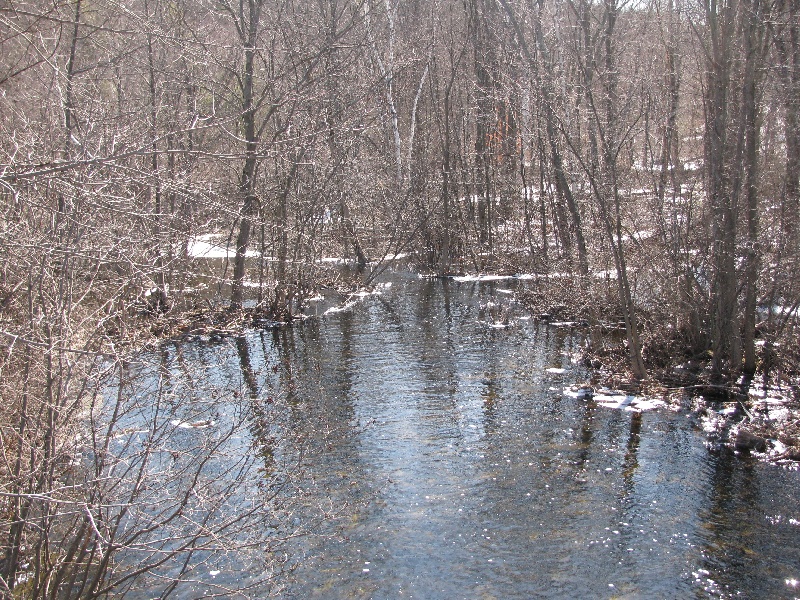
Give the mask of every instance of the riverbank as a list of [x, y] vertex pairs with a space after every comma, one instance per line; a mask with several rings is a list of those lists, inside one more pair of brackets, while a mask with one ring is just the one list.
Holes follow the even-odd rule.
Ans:
[[800, 363], [787, 335], [776, 339], [766, 321], [759, 324], [757, 373], [749, 377], [736, 373], [722, 379], [711, 371], [711, 354], [702, 348], [678, 325], [675, 316], [664, 314], [655, 306], [639, 308], [644, 361], [648, 371], [647, 380], [635, 381], [629, 368], [627, 347], [624, 340], [624, 326], [613, 292], [607, 282], [594, 280], [582, 285], [574, 276], [538, 279], [536, 288], [523, 292], [518, 300], [535, 318], [580, 324], [586, 329], [587, 341], [582, 350], [583, 364], [592, 369], [596, 384], [615, 386], [622, 380], [642, 394], [659, 394], [666, 390], [682, 390], [690, 398], [699, 424], [709, 435], [710, 447], [727, 449], [742, 454], [753, 454], [772, 461], [800, 461]]

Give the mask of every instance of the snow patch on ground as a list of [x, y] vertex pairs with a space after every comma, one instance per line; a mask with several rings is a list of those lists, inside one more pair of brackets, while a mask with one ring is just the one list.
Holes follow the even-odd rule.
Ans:
[[[189, 257], [195, 258], [218, 259], [231, 258], [235, 256], [235, 249], [228, 247], [226, 243], [216, 234], [204, 234], [191, 239], [188, 244], [188, 253]], [[259, 256], [258, 252], [254, 250], [248, 250], [245, 255], [249, 257]]]
[[778, 315], [785, 316], [791, 316], [796, 317], [800, 315], [800, 309], [793, 307], [789, 307], [778, 305], [773, 306], [773, 312]]
[[339, 305], [329, 308], [322, 314], [325, 315], [334, 314], [347, 311], [358, 303], [358, 300], [352, 300]]
[[702, 162], [697, 160], [693, 161], [689, 161], [685, 162], [683, 166], [684, 170], [689, 171], [695, 171], [700, 170], [702, 166]]
[[394, 261], [403, 259], [408, 257], [411, 253], [401, 253], [403, 252], [395, 254], [388, 254], [383, 257], [380, 261]]
[[[490, 282], [520, 280], [521, 281], [543, 279], [541, 280], [564, 278], [571, 278], [575, 277], [575, 273], [563, 272], [555, 272], [551, 273], [526, 273], [510, 275], [479, 274], [477, 275], [461, 275], [451, 277], [454, 281], [462, 283], [467, 282]], [[616, 270], [604, 270], [592, 273], [592, 276], [598, 278], [605, 278], [616, 279]], [[429, 275], [420, 275], [421, 278], [432, 277]], [[505, 290], [499, 290], [498, 291], [505, 292]]]
[[342, 265], [353, 264], [356, 262], [353, 260], [340, 257], [324, 257], [316, 260], [317, 263], [335, 265]]
[[765, 388], [763, 382], [759, 377], [753, 380], [748, 391], [748, 395], [751, 402], [753, 412], [760, 413], [761, 418], [771, 421], [779, 422], [784, 422], [794, 418], [793, 412], [790, 407], [791, 399], [781, 390], [770, 387]]
[[514, 276], [492, 275], [467, 275], [463, 276], [456, 276], [452, 278], [458, 282], [480, 282], [503, 281], [513, 279], [516, 277]]
[[506, 329], [514, 326], [513, 322], [507, 322], [507, 323], [500, 321], [481, 321], [488, 327], [494, 329]]
[[172, 420], [171, 423], [174, 426], [184, 429], [203, 429], [211, 427], [216, 424], [211, 420], [203, 420], [192, 422], [176, 420]]

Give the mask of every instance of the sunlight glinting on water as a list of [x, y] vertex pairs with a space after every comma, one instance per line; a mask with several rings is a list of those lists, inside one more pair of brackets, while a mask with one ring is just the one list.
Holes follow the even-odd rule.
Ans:
[[[573, 362], [581, 333], [524, 319], [507, 288], [526, 283], [503, 281], [500, 291], [489, 281], [443, 282], [396, 276], [396, 284], [339, 310], [290, 328], [272, 332], [254, 331], [230, 344], [189, 343], [182, 351], [184, 362], [205, 364], [206, 384], [243, 388], [262, 410], [254, 448], [268, 438], [269, 473], [275, 478], [291, 456], [304, 457], [290, 521], [306, 533], [284, 547], [295, 569], [284, 598], [416, 598], [735, 597], [789, 597], [800, 574], [800, 528], [789, 523], [800, 518], [794, 493], [799, 473], [708, 452], [702, 433], [682, 407], [608, 391], [589, 398], [573, 390], [589, 375]], [[217, 416], [187, 415], [176, 420], [176, 429], [193, 436], [224, 421], [232, 406], [216, 405]], [[508, 328], [488, 327], [499, 305], [511, 315]], [[231, 573], [215, 567], [214, 583], [225, 582]], [[786, 515], [773, 523], [765, 515]]]

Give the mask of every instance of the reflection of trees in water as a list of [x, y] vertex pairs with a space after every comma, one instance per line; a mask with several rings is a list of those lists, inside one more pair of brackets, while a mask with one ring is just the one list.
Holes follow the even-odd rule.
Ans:
[[625, 492], [626, 496], [630, 496], [634, 488], [634, 479], [638, 464], [637, 458], [642, 424], [642, 413], [637, 411], [631, 414], [630, 433], [626, 447], [626, 451], [623, 462], [623, 479]]
[[[272, 330], [272, 348], [276, 356], [276, 364], [272, 366], [272, 372], [278, 375], [278, 393], [285, 397], [287, 403], [294, 408], [302, 399], [296, 396], [297, 387], [295, 376], [294, 362], [298, 353], [296, 352], [293, 332], [286, 328], [279, 327]], [[265, 352], [264, 358], [265, 362], [268, 356]]]
[[590, 398], [586, 400], [584, 409], [582, 412], [579, 442], [579, 449], [576, 463], [578, 467], [577, 472], [582, 474], [585, 470], [591, 454], [591, 448], [594, 437], [593, 426], [597, 405], [593, 399]]
[[250, 360], [249, 344], [246, 336], [242, 335], [235, 338], [235, 343], [241, 371], [242, 379], [246, 386], [251, 399], [254, 400], [258, 397], [259, 391], [258, 382]]
[[[296, 481], [301, 500], [296, 507], [295, 516], [303, 533], [312, 533], [336, 537], [341, 534], [340, 527], [365, 501], [368, 485], [360, 461], [357, 417], [355, 407], [358, 397], [357, 383], [359, 349], [357, 340], [360, 315], [345, 311], [329, 319], [336, 324], [322, 328], [319, 322], [311, 321], [295, 327], [272, 330], [268, 337], [262, 333], [262, 343], [275, 358], [264, 368], [271, 396], [282, 399], [287, 415], [281, 422], [285, 437], [291, 438], [295, 451], [299, 453], [301, 478]], [[314, 539], [301, 543], [304, 552], [314, 553]]]
[[[761, 483], [756, 473], [755, 464], [747, 459], [743, 460], [730, 452], [723, 449], [712, 461], [713, 469], [707, 507], [700, 517], [704, 524], [705, 542], [702, 546], [702, 567], [709, 573], [708, 579], [713, 580], [718, 591], [735, 594], [742, 581], [749, 580], [748, 589], [761, 585], [767, 587], [774, 582], [764, 577], [768, 567], [762, 554], [773, 541], [760, 538], [764, 516], [760, 507], [764, 506], [760, 492]], [[771, 597], [766, 591], [764, 597]]]
[[497, 374], [493, 372], [487, 374], [482, 380], [482, 388], [480, 393], [483, 403], [484, 432], [488, 435], [496, 432], [499, 426], [498, 419], [498, 404], [502, 395], [502, 388], [497, 378]]
[[[268, 574], [279, 568], [279, 562], [267, 558], [286, 538], [280, 532], [275, 483], [262, 475], [260, 455], [249, 452], [247, 431], [251, 416], [250, 407], [219, 387], [220, 380], [230, 381], [218, 359], [230, 355], [228, 346], [201, 349], [196, 344], [187, 349], [180, 344], [165, 344], [150, 355], [141, 355], [135, 365], [121, 363], [108, 367], [102, 389], [106, 402], [92, 407], [93, 436], [84, 439], [82, 464], [72, 470], [73, 483], [86, 491], [86, 504], [70, 509], [66, 502], [53, 520], [60, 531], [70, 532], [69, 541], [52, 570], [53, 587], [71, 598], [96, 597], [108, 593], [166, 597], [175, 593], [204, 594], [231, 597], [238, 590], [269, 590]], [[213, 581], [207, 574], [212, 568], [227, 573], [236, 568], [252, 574], [236, 580], [224, 575]], [[241, 346], [244, 367], [249, 361], [246, 345]]]
[[259, 384], [257, 375], [251, 364], [249, 340], [246, 336], [238, 336], [235, 341], [242, 379], [248, 390], [250, 417], [250, 432], [256, 452], [264, 463], [260, 468], [264, 477], [271, 477], [275, 472], [276, 468], [275, 447], [277, 430], [273, 422], [274, 416], [274, 401], [273, 397], [261, 398], [259, 394]]
[[459, 349], [453, 328], [453, 320], [461, 317], [460, 306], [451, 306], [450, 281], [444, 280], [426, 280], [420, 288], [414, 307], [414, 320], [421, 325], [419, 331], [412, 328], [404, 330], [399, 340], [404, 354], [410, 356], [417, 363], [417, 368], [414, 372], [420, 374], [424, 381], [425, 396], [435, 400], [435, 404], [427, 403], [421, 408], [428, 410], [434, 407], [437, 411], [436, 426], [441, 426], [442, 420], [447, 424], [443, 425], [453, 431], [458, 431], [458, 413], [457, 406]]

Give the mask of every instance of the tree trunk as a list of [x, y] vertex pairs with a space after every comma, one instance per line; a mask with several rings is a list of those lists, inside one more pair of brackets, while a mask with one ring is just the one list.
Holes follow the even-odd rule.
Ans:
[[800, 217], [800, 0], [783, 0], [782, 6], [784, 23], [781, 35], [774, 36], [780, 65], [779, 71], [783, 86], [786, 153], [784, 175], [784, 195], [781, 216], [781, 254], [790, 256], [798, 250], [798, 229]]
[[[622, 228], [621, 199], [619, 189], [617, 163], [619, 148], [618, 79], [616, 60], [616, 48], [614, 40], [616, 21], [619, 15], [619, 8], [615, 0], [605, 0], [604, 6], [606, 27], [604, 32], [605, 64], [604, 82], [605, 92], [605, 129], [601, 134], [604, 178], [613, 200], [613, 215], [609, 213], [603, 193], [598, 194], [598, 201], [605, 221], [616, 269], [620, 300], [623, 310], [631, 369], [635, 379], [644, 379], [647, 375], [642, 356], [642, 350], [638, 327], [637, 311], [633, 299], [629, 281]], [[602, 125], [598, 122], [598, 132]], [[595, 191], [603, 189], [595, 186]]]
[[[148, 84], [150, 111], [151, 159], [151, 176], [152, 180], [151, 191], [153, 197], [154, 227], [153, 235], [155, 239], [156, 253], [156, 284], [159, 289], [159, 293], [167, 294], [163, 252], [164, 246], [162, 238], [162, 215], [163, 211], [162, 200], [162, 184], [159, 169], [159, 159], [157, 139], [158, 135], [158, 107], [156, 73], [155, 66], [155, 52], [152, 33], [148, 32], [146, 37], [148, 64]], [[145, 0], [144, 9], [146, 18], [150, 19], [149, 3]]]
[[712, 220], [712, 252], [713, 274], [710, 306], [712, 366], [714, 373], [719, 376], [727, 369], [737, 368], [740, 357], [740, 342], [737, 309], [736, 268], [735, 257], [738, 209], [738, 193], [730, 178], [732, 153], [729, 148], [728, 129], [729, 98], [731, 85], [731, 46], [733, 42], [735, 17], [733, 8], [724, 2], [720, 7], [716, 0], [710, 0], [706, 6], [707, 21], [711, 43], [707, 81], [706, 116], [706, 144], [707, 192], [711, 206]]
[[243, 198], [243, 202], [236, 244], [231, 296], [231, 309], [236, 310], [242, 309], [246, 254], [249, 245], [253, 216], [257, 213], [258, 201], [255, 191], [255, 180], [257, 169], [257, 151], [258, 141], [256, 133], [255, 120], [254, 90], [253, 85], [256, 41], [260, 17], [261, 3], [257, 0], [248, 0], [247, 21], [248, 27], [246, 40], [244, 41], [245, 61], [241, 80], [242, 102], [242, 121], [245, 144], [245, 160], [239, 185], [239, 192]]
[[747, 209], [747, 246], [745, 256], [745, 308], [742, 333], [744, 355], [743, 372], [752, 375], [756, 369], [755, 333], [757, 302], [757, 288], [760, 265], [758, 188], [759, 178], [760, 121], [758, 113], [757, 91], [760, 83], [760, 70], [758, 62], [763, 52], [763, 34], [761, 0], [744, 0], [745, 4], [744, 14], [745, 18], [744, 39], [745, 69], [743, 87], [742, 117], [745, 134], [743, 166], [745, 181], [745, 193]]
[[667, 60], [666, 70], [667, 88], [667, 112], [662, 132], [659, 177], [657, 188], [657, 200], [656, 213], [659, 221], [660, 235], [664, 244], [667, 240], [667, 228], [664, 213], [664, 203], [668, 178], [672, 173], [673, 181], [679, 168], [677, 119], [678, 115], [680, 86], [677, 32], [680, 26], [680, 15], [674, 10], [672, 0], [669, 0], [667, 12], [667, 42], [666, 46]]
[[[538, 0], [538, 7], [534, 18], [535, 38], [543, 66], [542, 70], [538, 69], [536, 63], [523, 41], [523, 49], [529, 61], [535, 72], [539, 73], [540, 86], [544, 108], [545, 118], [545, 128], [555, 179], [555, 186], [558, 199], [566, 204], [571, 217], [577, 249], [579, 274], [584, 277], [589, 273], [588, 256], [579, 207], [574, 197], [566, 174], [557, 136], [557, 123], [553, 105], [552, 82], [553, 78], [552, 69], [549, 53], [544, 40], [541, 18], [543, 7], [543, 0]], [[523, 39], [515, 16], [511, 13], [506, 0], [501, 0], [517, 30], [518, 38]]]

